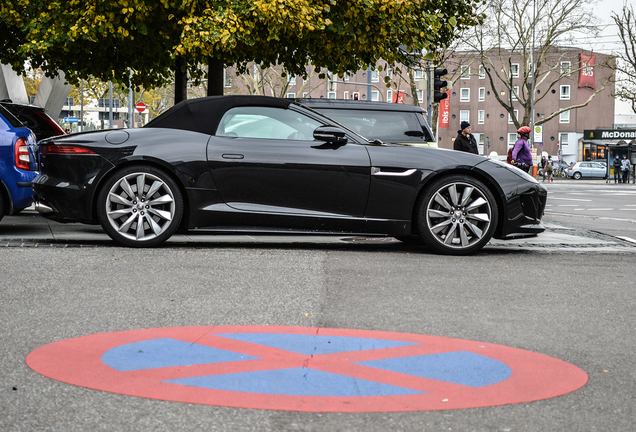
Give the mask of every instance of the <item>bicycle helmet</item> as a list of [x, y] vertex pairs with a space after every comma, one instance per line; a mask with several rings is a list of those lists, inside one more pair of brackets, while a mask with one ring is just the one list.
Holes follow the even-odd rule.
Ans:
[[518, 134], [523, 135], [529, 135], [531, 131], [531, 128], [527, 126], [523, 126], [517, 130]]

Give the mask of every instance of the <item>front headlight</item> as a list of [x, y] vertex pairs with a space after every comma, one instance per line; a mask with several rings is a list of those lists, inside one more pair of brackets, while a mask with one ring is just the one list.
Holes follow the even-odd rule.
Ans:
[[540, 183], [536, 179], [517, 167], [499, 160], [493, 159], [488, 159], [489, 162], [493, 163], [506, 168], [520, 177], [530, 182], [538, 184]]

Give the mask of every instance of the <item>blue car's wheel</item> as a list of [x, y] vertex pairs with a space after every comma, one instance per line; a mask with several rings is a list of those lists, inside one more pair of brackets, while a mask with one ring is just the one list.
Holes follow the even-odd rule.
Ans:
[[112, 239], [121, 244], [133, 247], [151, 247], [160, 244], [169, 238], [176, 230], [180, 224], [183, 213], [183, 198], [178, 186], [168, 174], [156, 168], [147, 166], [131, 166], [118, 171], [105, 182], [98, 196], [97, 209], [99, 220], [103, 228]]

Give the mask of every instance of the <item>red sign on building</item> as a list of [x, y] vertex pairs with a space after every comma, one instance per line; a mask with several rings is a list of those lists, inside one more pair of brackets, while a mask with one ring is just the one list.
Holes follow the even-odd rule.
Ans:
[[596, 55], [589, 56], [581, 53], [579, 53], [579, 81], [578, 88], [588, 87], [595, 90], [595, 84], [594, 69], [595, 65]]
[[440, 128], [449, 128], [450, 106], [450, 90], [446, 91], [448, 97], [440, 101], [439, 106], [439, 121], [438, 123]]

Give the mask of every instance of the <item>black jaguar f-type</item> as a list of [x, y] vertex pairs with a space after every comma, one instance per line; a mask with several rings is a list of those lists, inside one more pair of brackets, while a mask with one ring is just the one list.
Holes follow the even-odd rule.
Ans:
[[33, 184], [37, 209], [44, 217], [63, 222], [99, 223], [114, 241], [130, 247], [159, 246], [179, 229], [222, 232], [256, 232], [387, 235], [408, 241], [417, 239], [442, 254], [469, 254], [480, 250], [490, 239], [537, 235], [544, 230], [541, 221], [546, 202], [547, 190], [530, 176], [515, 167], [485, 157], [449, 150], [370, 141], [324, 116], [292, 100], [254, 96], [219, 96], [182, 101], [142, 128], [91, 132], [51, 138], [39, 143], [39, 172]]

